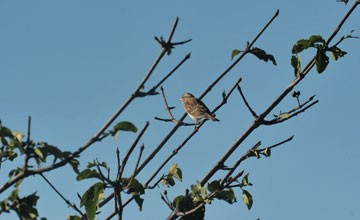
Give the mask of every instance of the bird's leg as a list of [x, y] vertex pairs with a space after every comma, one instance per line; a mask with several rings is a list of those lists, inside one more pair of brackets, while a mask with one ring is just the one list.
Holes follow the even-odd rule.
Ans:
[[196, 119], [195, 122], [194, 130], [197, 130], [198, 128], [198, 119]]

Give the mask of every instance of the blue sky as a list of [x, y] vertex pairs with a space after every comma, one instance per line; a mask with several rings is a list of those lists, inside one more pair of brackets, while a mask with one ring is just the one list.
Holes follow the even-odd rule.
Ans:
[[[138, 84], [153, 62], [161, 49], [153, 36], [167, 36], [176, 17], [180, 19], [173, 40], [178, 41], [193, 39], [190, 43], [175, 48], [170, 56], [166, 55], [145, 86], [149, 89], [174, 67], [190, 51], [192, 57], [163, 85], [170, 105], [177, 107], [172, 111], [175, 117], [180, 118], [184, 111], [179, 98], [187, 91], [199, 96], [215, 78], [231, 64], [231, 53], [233, 49], [243, 49], [247, 41], [251, 41], [276, 10], [280, 10], [279, 16], [255, 44], [275, 56], [278, 65], [274, 66], [248, 54], [203, 100], [211, 110], [220, 103], [222, 90], [229, 91], [239, 77], [243, 78], [241, 86], [249, 102], [257, 113], [261, 113], [284, 89], [294, 78], [290, 61], [292, 45], [298, 40], [317, 34], [327, 38], [332, 32], [353, 3], [346, 6], [335, 1], [286, 1], [282, 0], [266, 1], [122, 1], [68, 1], [15, 1], [3, 0], [0, 4], [0, 52], [1, 92], [0, 118], [4, 126], [26, 133], [27, 117], [32, 115], [32, 139], [47, 142], [70, 151], [76, 150], [96, 132], [126, 99]], [[360, 152], [357, 139], [360, 107], [358, 103], [359, 79], [358, 69], [360, 45], [357, 39], [348, 39], [339, 46], [349, 54], [335, 63], [332, 59], [324, 74], [318, 75], [314, 68], [296, 89], [301, 91], [301, 101], [315, 94], [320, 102], [302, 114], [282, 124], [257, 129], [229, 159], [229, 166], [260, 139], [263, 147], [274, 144], [294, 135], [294, 140], [274, 150], [270, 159], [248, 159], [240, 168], [250, 173], [250, 180], [254, 185], [246, 189], [253, 195], [254, 203], [250, 212], [242, 202], [241, 192], [237, 189], [238, 202], [231, 206], [219, 200], [207, 207], [206, 220], [213, 220], [221, 218], [232, 219], [359, 219], [360, 177], [358, 156]], [[161, 173], [166, 173], [170, 165], [176, 162], [183, 172], [183, 182], [177, 182], [176, 188], [168, 189], [169, 197], [174, 198], [205, 175], [215, 163], [250, 124], [252, 118], [241, 99], [236, 90], [226, 105], [217, 112], [220, 123], [208, 121]], [[149, 154], [174, 125], [154, 120], [154, 116], [168, 118], [161, 96], [153, 96], [142, 99], [136, 99], [120, 116], [117, 121], [131, 121], [140, 129], [149, 120], [149, 129], [140, 142], [145, 144], [144, 156]], [[39, 215], [52, 219], [64, 219], [66, 214], [75, 214], [39, 176], [27, 178], [20, 188], [22, 196], [37, 191], [40, 196], [38, 203]], [[123, 132], [116, 142], [112, 138], [96, 144], [81, 155], [81, 168], [94, 159], [106, 160], [114, 173], [116, 169], [115, 148], [119, 147], [122, 156], [137, 134]], [[139, 212], [135, 203], [125, 208], [124, 219], [163, 219], [171, 212], [159, 197], [164, 187], [151, 191], [146, 191], [143, 211]], [[77, 183], [75, 175], [69, 167], [64, 167], [46, 175], [68, 199], [78, 204], [76, 193], [82, 194], [94, 182], [90, 180]], [[142, 181], [146, 180], [152, 172], [191, 131], [192, 127], [181, 127], [138, 178]], [[354, 28], [354, 35], [360, 35], [360, 15], [358, 7], [343, 27], [334, 42]], [[274, 110], [275, 114], [295, 107], [297, 103], [292, 97], [288, 97]], [[6, 180], [8, 168], [19, 164], [2, 164], [0, 173], [1, 185]], [[303, 66], [312, 57], [315, 51], [311, 49], [301, 54]], [[112, 203], [105, 206], [98, 218], [103, 220], [113, 209]], [[136, 156], [129, 161], [129, 167], [134, 166]], [[1, 200], [5, 199], [10, 190], [0, 195]], [[16, 219], [16, 215], [3, 215], [8, 219]], [[192, 122], [188, 116], [185, 121]]]

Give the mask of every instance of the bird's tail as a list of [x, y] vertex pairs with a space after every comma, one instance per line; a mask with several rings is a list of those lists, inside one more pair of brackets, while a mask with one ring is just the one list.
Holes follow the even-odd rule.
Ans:
[[215, 118], [215, 114], [211, 115], [210, 114], [210, 119], [213, 121], [221, 121], [219, 119]]

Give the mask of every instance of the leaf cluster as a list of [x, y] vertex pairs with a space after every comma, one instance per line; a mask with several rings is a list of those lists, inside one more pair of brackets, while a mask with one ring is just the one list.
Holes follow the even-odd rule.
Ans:
[[[40, 197], [36, 195], [36, 192], [24, 197], [19, 197], [19, 191], [17, 188], [11, 192], [8, 198], [3, 201], [0, 202], [0, 215], [4, 212], [8, 213], [12, 210], [13, 211], [17, 214], [20, 219], [33, 220], [39, 219], [38, 218], [38, 212], [36, 208], [35, 209], [38, 198]], [[41, 220], [46, 220], [46, 218], [41, 218]]]
[[[294, 69], [294, 73], [295, 77], [299, 76], [301, 72], [300, 53], [305, 50], [310, 48], [314, 48], [317, 50], [316, 55], [316, 59], [315, 59], [317, 71], [320, 75], [325, 70], [329, 63], [329, 58], [326, 53], [329, 52], [333, 60], [337, 60], [347, 54], [347, 52], [343, 51], [335, 45], [329, 48], [323, 37], [319, 35], [312, 35], [307, 39], [303, 39], [299, 40], [293, 45], [292, 52], [294, 54], [291, 58], [291, 64]], [[351, 37], [346, 37], [349, 38]]]

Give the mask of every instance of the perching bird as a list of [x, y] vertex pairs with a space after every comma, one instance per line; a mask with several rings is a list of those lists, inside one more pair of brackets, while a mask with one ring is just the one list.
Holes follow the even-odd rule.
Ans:
[[215, 116], [211, 114], [209, 110], [204, 103], [200, 100], [196, 98], [190, 93], [185, 93], [179, 100], [184, 103], [184, 108], [187, 114], [195, 121], [195, 125], [197, 125], [199, 119], [203, 118], [204, 119], [209, 119], [213, 121], [220, 121], [214, 117]]

